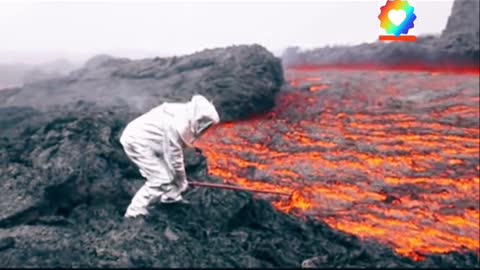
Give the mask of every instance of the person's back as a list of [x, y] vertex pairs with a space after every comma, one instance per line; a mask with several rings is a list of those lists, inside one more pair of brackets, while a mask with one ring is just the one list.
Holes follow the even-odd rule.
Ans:
[[220, 119], [214, 105], [201, 95], [194, 95], [189, 103], [165, 103], [154, 108], [130, 122], [122, 133], [120, 140], [128, 157], [138, 166], [141, 173], [147, 180], [145, 184], [136, 194], [126, 212], [125, 217], [133, 217], [139, 215], [146, 215], [148, 212], [146, 208], [153, 199], [160, 197], [161, 202], [175, 202], [183, 200], [181, 194], [188, 187], [183, 158], [183, 147], [192, 146], [194, 140], [198, 139], [204, 131], [212, 125], [219, 123]]
[[[125, 129], [124, 134], [121, 135], [135, 136], [139, 139], [148, 139], [157, 140], [162, 136], [160, 136], [168, 126], [175, 128], [179, 134], [183, 130], [188, 128], [188, 117], [187, 113], [188, 107], [188, 103], [164, 103], [141, 115], [130, 122]], [[126, 133], [127, 129], [129, 133]]]

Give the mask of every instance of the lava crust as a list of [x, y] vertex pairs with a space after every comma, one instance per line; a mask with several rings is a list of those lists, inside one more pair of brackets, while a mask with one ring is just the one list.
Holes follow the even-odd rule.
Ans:
[[212, 129], [197, 146], [205, 150], [211, 174], [245, 187], [297, 193], [292, 202], [272, 198], [275, 209], [301, 217], [306, 216], [320, 220], [339, 230], [356, 235], [363, 239], [373, 239], [390, 246], [398, 253], [420, 261], [428, 254], [437, 254], [459, 251], [479, 253], [479, 202], [480, 198], [479, 175], [479, 76], [418, 72], [325, 70], [302, 72], [290, 70], [287, 76], [293, 89], [280, 95], [275, 110], [267, 115], [247, 121], [223, 124]]

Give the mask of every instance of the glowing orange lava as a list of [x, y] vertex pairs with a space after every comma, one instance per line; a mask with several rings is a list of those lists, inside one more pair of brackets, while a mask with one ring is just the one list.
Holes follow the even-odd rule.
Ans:
[[273, 204], [278, 210], [301, 216], [307, 215], [316, 217], [336, 229], [365, 238], [372, 238], [390, 246], [397, 252], [418, 261], [424, 254], [466, 250], [474, 250], [480, 254], [479, 233], [480, 168], [479, 163], [479, 76], [449, 73], [336, 70], [297, 69], [287, 71], [286, 78], [295, 91], [281, 94], [273, 111], [267, 115], [250, 120], [224, 124], [212, 128], [198, 144], [208, 159], [209, 173], [241, 186], [294, 193], [290, 201], [274, 198]]

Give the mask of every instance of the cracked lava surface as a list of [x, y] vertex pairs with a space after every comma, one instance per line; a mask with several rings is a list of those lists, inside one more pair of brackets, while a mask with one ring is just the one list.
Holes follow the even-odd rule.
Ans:
[[479, 163], [479, 73], [450, 74], [438, 72], [324, 69], [292, 69], [285, 71], [290, 90], [279, 93], [276, 107], [272, 112], [245, 121], [221, 124], [211, 129], [197, 144], [208, 158], [209, 173], [224, 179], [229, 183], [245, 187], [294, 193], [291, 198], [267, 197], [278, 210], [301, 217], [307, 216], [316, 218], [341, 231], [355, 235], [363, 239], [372, 239], [390, 246], [398, 253], [420, 261], [423, 254], [468, 250], [472, 250], [480, 254], [479, 233], [480, 168]]

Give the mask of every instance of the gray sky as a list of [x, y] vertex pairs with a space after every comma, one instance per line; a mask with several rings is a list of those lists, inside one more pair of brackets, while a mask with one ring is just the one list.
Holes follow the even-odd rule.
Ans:
[[[11, 62], [26, 62], [37, 63], [54, 59], [56, 57], [66, 57], [72, 60], [81, 60], [99, 53], [104, 53], [135, 58], [144, 57], [188, 54], [207, 48], [221, 47], [236, 44], [246, 44], [259, 43], [278, 55], [286, 47], [295, 45], [305, 48], [310, 48], [336, 44], [348, 44], [352, 45], [377, 40], [379, 32], [378, 9], [386, 2], [377, 0], [345, 0], [277, 1], [273, 0], [213, 1], [189, 1], [181, 0], [171, 1], [121, 0], [83, 1], [75, 0], [53, 1], [31, 0], [0, 0], [0, 63]], [[417, 0], [410, 3], [414, 6], [417, 17], [413, 34], [438, 33], [445, 27], [453, 0]]]

